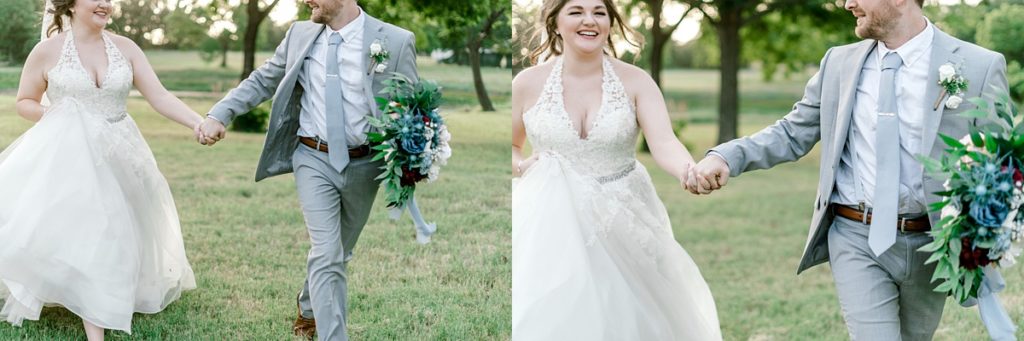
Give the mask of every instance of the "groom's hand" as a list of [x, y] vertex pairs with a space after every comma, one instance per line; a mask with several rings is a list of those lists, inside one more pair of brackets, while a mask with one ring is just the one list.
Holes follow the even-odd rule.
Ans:
[[692, 168], [687, 183], [687, 188], [694, 194], [708, 194], [723, 187], [727, 184], [730, 172], [728, 165], [724, 159], [720, 156], [713, 153], [708, 155]]
[[200, 142], [205, 145], [211, 146], [226, 136], [226, 130], [223, 124], [219, 121], [210, 117], [208, 117], [200, 124], [198, 131]]

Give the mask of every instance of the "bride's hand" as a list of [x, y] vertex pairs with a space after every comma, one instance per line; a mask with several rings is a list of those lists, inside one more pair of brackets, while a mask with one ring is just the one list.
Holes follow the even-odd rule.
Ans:
[[518, 177], [522, 176], [539, 158], [539, 154], [535, 154], [530, 157], [526, 159], [519, 161], [515, 166], [513, 170], [513, 176]]
[[691, 170], [695, 164], [691, 162], [688, 162], [683, 165], [683, 170], [677, 177], [678, 182], [679, 180], [679, 185], [684, 189], [689, 191], [690, 189], [688, 182], [691, 176]]

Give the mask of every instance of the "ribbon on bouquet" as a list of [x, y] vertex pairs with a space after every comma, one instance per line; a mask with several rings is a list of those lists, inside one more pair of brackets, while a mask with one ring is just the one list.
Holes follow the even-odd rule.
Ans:
[[[981, 318], [989, 334], [992, 341], [1013, 341], [1017, 340], [1015, 336], [1016, 327], [1006, 312], [999, 299], [997, 293], [1001, 291], [1005, 288], [1005, 282], [998, 269], [991, 267], [984, 267], [982, 283], [978, 290], [978, 295], [977, 302]], [[972, 302], [965, 302], [968, 306]]]
[[426, 244], [430, 242], [432, 235], [436, 232], [437, 228], [435, 223], [428, 223], [424, 220], [416, 202], [414, 193], [409, 200], [401, 205], [389, 209], [389, 215], [392, 220], [398, 220], [407, 206], [414, 224], [414, 228], [416, 235], [416, 239], [419, 244]]

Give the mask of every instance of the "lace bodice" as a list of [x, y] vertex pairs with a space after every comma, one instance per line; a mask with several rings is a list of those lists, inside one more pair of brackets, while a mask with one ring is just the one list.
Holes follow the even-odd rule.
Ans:
[[620, 80], [614, 71], [611, 62], [605, 57], [603, 62], [601, 105], [585, 138], [580, 138], [564, 106], [562, 78], [563, 58], [559, 57], [546, 81], [543, 92], [535, 105], [523, 114], [523, 119], [529, 141], [537, 152], [551, 152], [565, 158], [580, 174], [595, 177], [601, 182], [605, 182], [628, 173], [636, 166], [635, 152], [639, 127], [636, 120], [635, 109], [631, 103]]
[[107, 71], [98, 81], [83, 66], [77, 49], [75, 45], [72, 31], [68, 29], [57, 65], [48, 72], [48, 81], [47, 96], [52, 104], [58, 104], [70, 98], [76, 100], [85, 107], [94, 110], [89, 110], [89, 114], [100, 115], [108, 121], [119, 121], [126, 116], [126, 99], [133, 85], [133, 70], [128, 62], [111, 40], [106, 33], [102, 34], [107, 57]]

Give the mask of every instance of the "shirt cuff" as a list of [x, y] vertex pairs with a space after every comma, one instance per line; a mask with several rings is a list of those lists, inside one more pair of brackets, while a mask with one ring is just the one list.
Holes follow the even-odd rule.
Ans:
[[224, 122], [212, 115], [207, 114], [206, 117], [207, 118], [211, 119], [220, 123], [221, 123], [223, 126]]
[[722, 154], [718, 152], [713, 150], [709, 150], [706, 154], [705, 157], [711, 156], [715, 156], [721, 159], [728, 167], [728, 159]]

